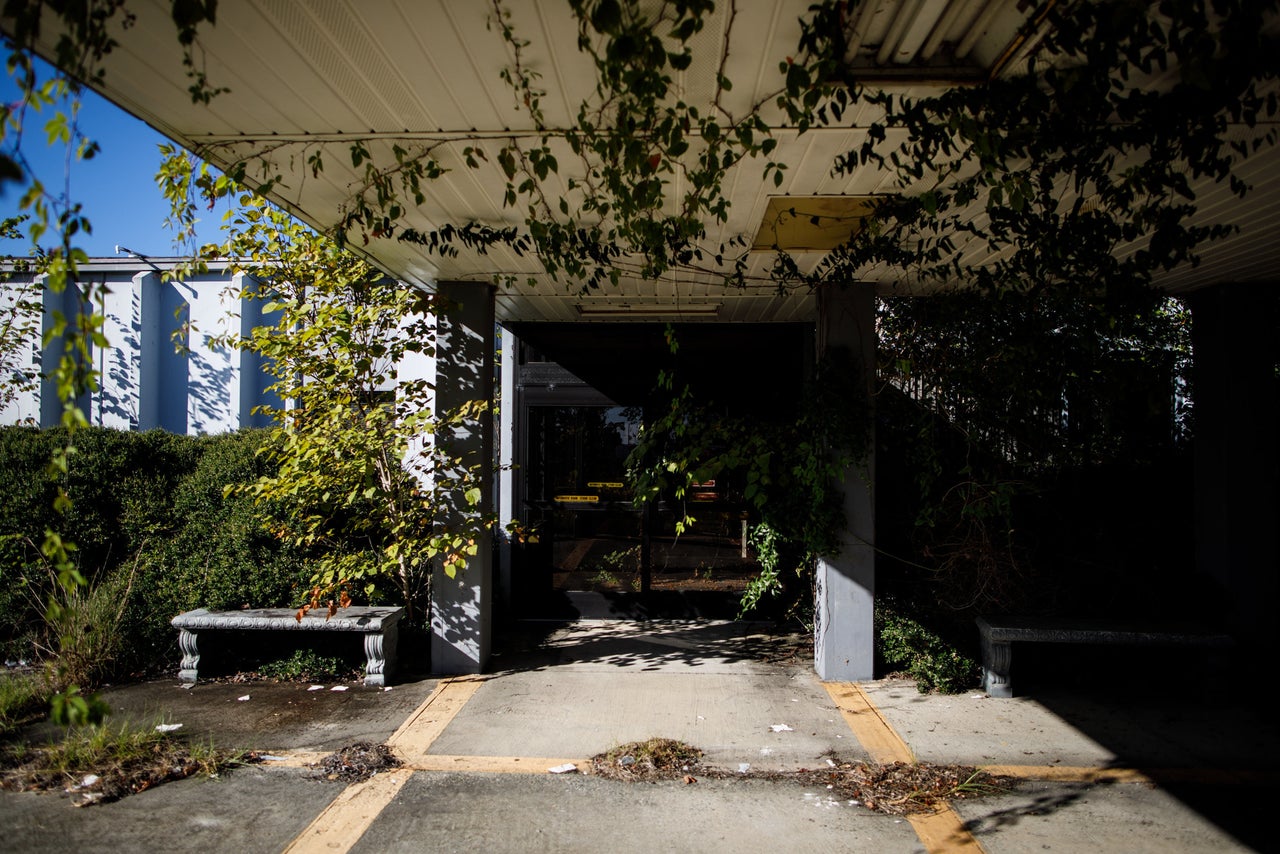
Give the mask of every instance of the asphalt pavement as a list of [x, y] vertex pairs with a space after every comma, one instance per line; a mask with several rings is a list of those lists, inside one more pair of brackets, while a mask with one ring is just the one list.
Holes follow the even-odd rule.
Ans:
[[[1273, 709], [1253, 685], [1156, 669], [1140, 680], [1146, 661], [1082, 651], [1020, 663], [1019, 697], [995, 700], [978, 691], [957, 695], [921, 695], [909, 679], [823, 684], [803, 656], [803, 640], [777, 635], [765, 625], [715, 620], [654, 621], [584, 620], [572, 623], [523, 623], [505, 639], [488, 675], [440, 679], [409, 676], [395, 685], [202, 682], [185, 688], [174, 677], [108, 690], [114, 723], [180, 724], [183, 736], [263, 753], [268, 760], [209, 779], [185, 779], [107, 804], [76, 809], [66, 794], [0, 793], [1, 848], [25, 852], [395, 851], [584, 852], [724, 851], [1222, 852], [1278, 850], [1268, 808], [1277, 788], [1280, 739]], [[1013, 792], [909, 817], [887, 815], [835, 797], [825, 786], [735, 776], [735, 772], [809, 770], [842, 760], [975, 765], [1018, 779]], [[624, 783], [588, 774], [588, 758], [618, 745], [653, 737], [677, 738], [703, 750], [705, 764], [732, 772], [724, 780], [703, 775], [694, 782]], [[313, 765], [333, 750], [358, 742], [389, 743], [406, 765], [353, 785], [324, 780]]]

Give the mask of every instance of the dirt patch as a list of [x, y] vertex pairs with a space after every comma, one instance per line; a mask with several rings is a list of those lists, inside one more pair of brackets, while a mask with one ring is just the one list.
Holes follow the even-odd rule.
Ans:
[[885, 814], [900, 815], [929, 811], [951, 801], [994, 796], [1008, 793], [1013, 787], [1013, 779], [993, 775], [971, 766], [897, 762], [888, 764], [836, 762], [833, 758], [825, 760], [827, 767], [786, 772], [730, 771], [701, 765], [702, 752], [696, 748], [675, 740], [655, 738], [647, 741], [625, 744], [591, 758], [591, 774], [628, 782], [682, 781], [686, 784], [696, 783], [698, 776], [715, 779], [758, 779], [826, 787], [833, 796]]
[[389, 747], [384, 744], [375, 745], [368, 742], [357, 742], [336, 751], [312, 766], [319, 769], [318, 779], [336, 782], [352, 783], [366, 780], [380, 772], [397, 768], [403, 765], [402, 761], [393, 755]]

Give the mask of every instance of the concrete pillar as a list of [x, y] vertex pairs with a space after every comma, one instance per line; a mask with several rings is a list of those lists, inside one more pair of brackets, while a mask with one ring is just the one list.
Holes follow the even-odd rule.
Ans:
[[[438, 291], [449, 303], [438, 322], [436, 377], [436, 412], [448, 412], [474, 400], [492, 404], [494, 394], [494, 288], [483, 283], [441, 283]], [[432, 672], [440, 674], [479, 673], [486, 664], [490, 651], [493, 568], [491, 537], [479, 537], [477, 554], [469, 559], [467, 567], [451, 579], [438, 563], [432, 575]], [[487, 513], [493, 512], [493, 445], [491, 412], [478, 419], [436, 437], [463, 466], [475, 469], [482, 494], [480, 508]], [[446, 500], [461, 512], [468, 506], [461, 495]], [[438, 522], [447, 527], [451, 521], [448, 514]]]
[[1276, 650], [1275, 601], [1280, 591], [1277, 540], [1280, 517], [1277, 495], [1278, 465], [1277, 447], [1278, 343], [1275, 335], [1280, 307], [1275, 284], [1223, 285], [1196, 292], [1188, 298], [1193, 318], [1194, 371], [1192, 381], [1194, 409], [1195, 552], [1198, 574], [1218, 587], [1204, 594], [1206, 605], [1219, 613], [1205, 614], [1208, 619], [1216, 618], [1244, 637], [1245, 646], [1269, 664], [1268, 650]]
[[[843, 493], [845, 526], [839, 537], [839, 553], [820, 557], [816, 570], [815, 599], [815, 669], [824, 681], [856, 681], [873, 679], [874, 654], [875, 532], [873, 487], [874, 481], [874, 424], [866, 425], [870, 433], [866, 460], [848, 467], [839, 486]], [[842, 351], [860, 365], [863, 373], [859, 386], [871, 402], [875, 367], [875, 293], [872, 285], [853, 284], [846, 286], [828, 286], [819, 292], [818, 355]]]

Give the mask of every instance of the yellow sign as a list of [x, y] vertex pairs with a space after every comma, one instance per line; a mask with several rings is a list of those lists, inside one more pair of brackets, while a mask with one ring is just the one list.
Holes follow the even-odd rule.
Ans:
[[568, 503], [599, 503], [599, 497], [592, 495], [556, 495], [553, 500], [557, 502]]
[[588, 482], [587, 485], [590, 488], [605, 488], [620, 489], [624, 487], [624, 483], [620, 482], [610, 482], [597, 481], [593, 482]]

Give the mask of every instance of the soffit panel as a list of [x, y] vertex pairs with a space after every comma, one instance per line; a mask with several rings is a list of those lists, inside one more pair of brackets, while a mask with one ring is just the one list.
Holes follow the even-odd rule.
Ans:
[[[219, 149], [245, 134], [279, 144], [275, 164], [286, 178], [275, 197], [307, 221], [324, 228], [336, 221], [340, 204], [358, 188], [361, 175], [349, 162], [350, 135], [373, 135], [379, 165], [393, 164], [392, 146], [425, 146], [474, 129], [502, 136], [529, 130], [529, 118], [499, 74], [512, 60], [501, 37], [486, 26], [491, 4], [465, 0], [311, 0], [305, 3], [271, 0], [220, 4], [217, 27], [201, 28], [201, 59], [213, 84], [232, 88], [209, 106], [191, 104], [165, 0], [134, 0], [137, 23], [111, 58], [106, 95], [160, 131], [222, 163], [238, 148]], [[844, 116], [842, 128], [814, 130], [802, 137], [782, 129], [777, 159], [790, 163], [780, 188], [762, 179], [764, 161], [746, 160], [725, 177], [731, 207], [728, 223], [711, 226], [711, 242], [753, 238], [771, 195], [871, 195], [897, 189], [886, 175], [868, 167], [833, 176], [834, 155], [855, 148], [879, 109], [861, 104]], [[1198, 185], [1205, 221], [1230, 215], [1245, 232], [1206, 252], [1200, 267], [1180, 269], [1160, 279], [1169, 290], [1185, 291], [1218, 281], [1274, 279], [1280, 244], [1275, 240], [1280, 162], [1271, 153], [1245, 167], [1255, 190], [1243, 203], [1221, 186]], [[506, 249], [443, 259], [411, 244], [376, 239], [356, 247], [396, 276], [421, 283], [444, 279], [488, 280], [498, 273], [515, 275], [514, 289], [500, 292], [499, 309], [504, 318], [576, 319], [577, 286], [540, 280], [530, 287], [523, 280], [537, 270], [535, 263]], [[724, 69], [735, 85], [719, 105], [728, 121], [756, 103], [769, 103], [781, 83], [779, 67], [794, 48], [808, 0], [737, 4]], [[568, 124], [594, 78], [590, 61], [576, 50], [577, 30], [560, 0], [511, 3], [516, 27], [534, 42], [522, 62], [541, 75], [547, 121], [554, 128]], [[963, 59], [989, 68], [1007, 54], [1013, 31], [1029, 8], [1016, 0], [922, 0], [914, 6], [939, 16], [917, 49], [953, 64]], [[444, 142], [434, 150], [451, 172], [428, 187], [428, 200], [409, 219], [419, 232], [472, 219], [495, 227], [520, 222], [517, 212], [501, 205], [506, 180], [494, 164], [475, 171], [462, 166], [457, 144]], [[812, 298], [805, 294], [783, 299], [742, 292], [723, 303], [721, 318], [746, 321], [812, 315]], [[659, 282], [624, 281], [618, 296], [660, 299], [716, 296], [713, 275], [692, 273]], [[872, 71], [902, 4], [882, 0], [854, 59]], [[677, 79], [685, 98], [706, 97], [721, 62], [715, 54], [698, 62]], [[699, 57], [705, 45], [722, 44], [730, 18], [723, 3], [694, 45]], [[858, 276], [890, 293], [914, 287], [899, 275], [871, 268]], [[772, 256], [755, 252], [747, 258], [748, 281], [766, 282]], [[306, 154], [323, 149], [327, 169], [317, 178], [306, 170]], [[928, 85], [906, 81], [893, 84], [906, 92], [932, 92]], [[804, 269], [817, 267], [821, 253], [797, 258]], [[560, 157], [563, 176], [573, 175], [571, 156]], [[894, 53], [888, 64], [905, 66]]]

